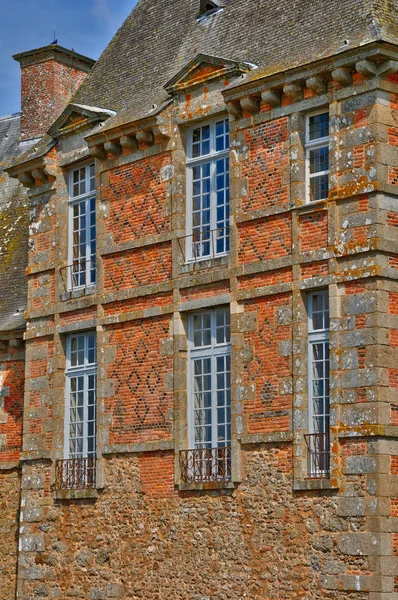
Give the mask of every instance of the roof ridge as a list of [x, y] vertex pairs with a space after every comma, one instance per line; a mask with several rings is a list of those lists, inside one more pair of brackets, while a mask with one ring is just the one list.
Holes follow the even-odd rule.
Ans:
[[15, 113], [12, 113], [7, 115], [1, 116], [0, 117], [0, 121], [4, 121], [18, 118], [22, 114], [19, 112]]

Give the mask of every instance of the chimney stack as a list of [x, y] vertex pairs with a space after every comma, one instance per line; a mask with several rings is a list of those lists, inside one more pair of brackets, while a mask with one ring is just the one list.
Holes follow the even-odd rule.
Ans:
[[21, 69], [21, 130], [20, 141], [42, 137], [62, 112], [93, 66], [95, 61], [77, 53], [72, 50], [68, 50], [56, 44], [52, 44], [48, 46], [14, 55], [13, 58], [20, 63]]

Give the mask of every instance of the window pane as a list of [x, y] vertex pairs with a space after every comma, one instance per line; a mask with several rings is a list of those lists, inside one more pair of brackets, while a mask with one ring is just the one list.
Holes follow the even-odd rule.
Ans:
[[317, 115], [311, 116], [309, 120], [309, 137], [310, 141], [329, 136], [329, 114], [328, 112]]

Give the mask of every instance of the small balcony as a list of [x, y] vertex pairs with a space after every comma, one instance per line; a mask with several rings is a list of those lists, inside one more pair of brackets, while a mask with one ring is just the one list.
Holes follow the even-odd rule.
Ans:
[[91, 286], [94, 286], [96, 282], [96, 262], [95, 258], [89, 259], [91, 260], [79, 259], [74, 260], [73, 263], [65, 267], [61, 268], [61, 273], [65, 291], [72, 292], [79, 290], [84, 290]]
[[308, 477], [314, 479], [328, 479], [330, 476], [330, 438], [329, 433], [316, 433], [312, 434], [305, 434], [305, 439], [308, 451]]
[[210, 260], [223, 256], [228, 256], [230, 249], [230, 227], [223, 227], [211, 230], [205, 228], [196, 230], [190, 235], [179, 238], [179, 243], [181, 252], [184, 259], [184, 263], [191, 263], [196, 264], [201, 261]]
[[55, 490], [80, 490], [95, 489], [96, 485], [96, 457], [88, 457], [86, 458], [72, 458], [57, 461], [55, 467]]
[[215, 448], [199, 448], [180, 451], [180, 470], [182, 483], [187, 484], [227, 483], [231, 483], [231, 447], [226, 446]]

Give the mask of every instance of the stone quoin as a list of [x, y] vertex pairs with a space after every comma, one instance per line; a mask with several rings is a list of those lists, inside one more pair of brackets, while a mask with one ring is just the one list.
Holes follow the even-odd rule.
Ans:
[[0, 491], [2, 550], [0, 557], [1, 599], [250, 600], [395, 600], [398, 596], [398, 14], [395, 0], [281, 0], [276, 4], [266, 0], [140, 0], [97, 62], [55, 44], [16, 55], [22, 78], [21, 113], [0, 118], [0, 222], [1, 226], [0, 367]]

